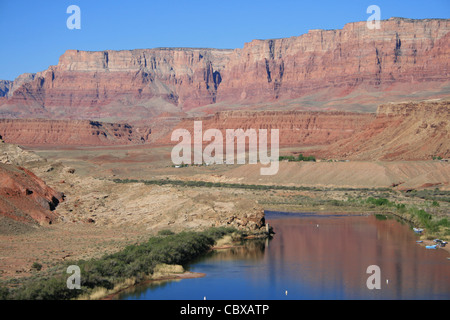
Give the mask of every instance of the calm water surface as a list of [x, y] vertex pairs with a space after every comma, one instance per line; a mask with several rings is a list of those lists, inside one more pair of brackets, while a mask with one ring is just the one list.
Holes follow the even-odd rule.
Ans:
[[[247, 241], [243, 247], [217, 251], [211, 253], [188, 266], [189, 271], [205, 273], [206, 277], [176, 281], [168, 281], [136, 288], [131, 292], [122, 294], [119, 299], [175, 300], [179, 299], [196, 300], [216, 300], [247, 299], [251, 300], [262, 299], [270, 300], [281, 299], [439, 299], [450, 300], [450, 265], [449, 254], [443, 250], [428, 250], [416, 243], [418, 237], [409, 226], [390, 218], [386, 219], [374, 216], [329, 215], [308, 213], [293, 214], [289, 213], [266, 212], [266, 221], [273, 226], [276, 233], [272, 240]], [[366, 268], [371, 265], [378, 265], [381, 271], [381, 289], [368, 290], [366, 283], [369, 276]]]

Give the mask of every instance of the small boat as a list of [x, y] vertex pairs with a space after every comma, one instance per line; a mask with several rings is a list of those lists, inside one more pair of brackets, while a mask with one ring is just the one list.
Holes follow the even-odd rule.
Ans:
[[414, 232], [418, 233], [422, 233], [423, 231], [423, 229], [421, 228], [413, 228]]
[[424, 248], [428, 249], [437, 249], [437, 245], [429, 245]]
[[415, 242], [417, 243], [423, 243], [423, 241], [422, 240], [418, 240], [418, 241]]

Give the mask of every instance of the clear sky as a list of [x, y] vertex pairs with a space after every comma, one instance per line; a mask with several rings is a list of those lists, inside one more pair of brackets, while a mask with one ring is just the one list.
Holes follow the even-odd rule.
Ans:
[[[366, 11], [369, 5], [378, 5], [381, 10], [381, 19], [387, 19], [391, 17], [422, 18], [450, 18], [450, 0], [349, 0], [345, 1], [295, 0], [208, 0], [112, 0], [108, 1], [102, 0], [0, 0], [0, 79], [12, 80], [21, 73], [42, 71], [58, 63], [59, 56], [69, 49], [89, 50], [93, 51], [164, 47], [200, 47], [223, 48], [242, 48], [245, 42], [249, 42], [254, 39], [264, 39], [296, 36], [307, 33], [309, 29], [341, 29], [347, 22], [366, 21], [370, 15]], [[81, 30], [69, 30], [65, 24], [70, 15], [66, 11], [69, 5], [78, 5], [81, 10]]]

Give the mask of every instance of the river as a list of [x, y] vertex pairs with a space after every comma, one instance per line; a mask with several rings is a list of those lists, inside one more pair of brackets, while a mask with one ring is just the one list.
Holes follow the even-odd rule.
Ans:
[[[118, 299], [173, 300], [204, 300], [252, 300], [317, 299], [321, 300], [380, 299], [386, 300], [419, 299], [435, 299], [446, 300], [450, 299], [450, 265], [449, 254], [442, 249], [430, 250], [417, 243], [418, 237], [409, 226], [389, 216], [301, 213], [266, 212], [266, 221], [273, 227], [276, 234], [271, 240], [256, 240], [246, 241], [242, 247], [214, 251], [186, 267], [191, 271], [205, 273], [206, 277], [176, 281], [166, 281], [138, 287], [131, 291], [120, 295]], [[367, 283], [370, 276], [370, 283], [376, 283], [379, 279], [380, 288], [369, 289]], [[379, 273], [368, 273], [368, 266], [377, 266]]]

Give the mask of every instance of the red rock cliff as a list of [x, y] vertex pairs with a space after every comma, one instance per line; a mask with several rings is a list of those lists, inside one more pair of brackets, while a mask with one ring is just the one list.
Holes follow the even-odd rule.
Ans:
[[380, 91], [388, 91], [397, 98], [418, 91], [429, 98], [430, 92], [438, 96], [448, 93], [450, 50], [450, 19], [416, 20], [394, 18], [382, 21], [380, 30], [371, 30], [366, 27], [366, 22], [348, 23], [342, 30], [314, 30], [298, 37], [268, 40], [254, 40], [240, 49], [233, 50], [169, 48], [120, 51], [91, 52], [70, 50], [61, 56], [58, 65], [52, 66], [12, 89], [0, 104], [0, 117], [37, 117], [98, 119], [106, 117], [142, 119], [169, 110], [176, 112], [212, 104], [227, 106], [232, 104], [247, 105], [258, 103], [289, 102], [309, 95], [314, 105], [346, 109], [346, 100], [335, 100], [344, 97], [351, 98], [353, 103], [364, 106], [368, 100], [377, 104], [381, 102]]
[[148, 141], [151, 133], [150, 128], [132, 126], [127, 124], [114, 123], [105, 123], [96, 121], [78, 120], [54, 120], [32, 119], [0, 119], [0, 134], [5, 142], [24, 145], [97, 145], [95, 146], [108, 145], [141, 144]]

